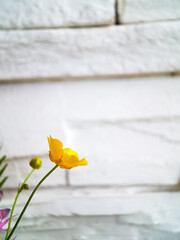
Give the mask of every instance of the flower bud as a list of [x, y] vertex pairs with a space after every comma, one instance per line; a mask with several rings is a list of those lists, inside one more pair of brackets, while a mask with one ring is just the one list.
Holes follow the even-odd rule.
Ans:
[[42, 164], [42, 162], [40, 158], [38, 157], [36, 157], [32, 159], [29, 163], [30, 166], [34, 169], [40, 169]]

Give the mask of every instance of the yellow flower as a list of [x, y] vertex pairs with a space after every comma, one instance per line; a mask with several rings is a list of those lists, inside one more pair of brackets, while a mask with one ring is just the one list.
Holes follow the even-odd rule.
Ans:
[[54, 162], [62, 168], [66, 169], [70, 169], [74, 167], [87, 165], [88, 163], [86, 159], [84, 158], [80, 160], [78, 154], [74, 151], [72, 149], [68, 148], [63, 149], [63, 144], [58, 139], [54, 139], [50, 136], [48, 139], [50, 151], [49, 152], [49, 156], [50, 160]]

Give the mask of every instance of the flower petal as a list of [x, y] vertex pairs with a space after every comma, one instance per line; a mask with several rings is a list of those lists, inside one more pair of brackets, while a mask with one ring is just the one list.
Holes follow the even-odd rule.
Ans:
[[71, 149], [69, 148], [65, 148], [67, 149], [63, 149], [63, 153], [62, 160], [59, 165], [61, 166], [59, 167], [66, 169], [70, 169], [74, 167], [85, 165], [87, 165], [88, 164], [86, 160], [87, 159], [83, 159], [79, 161], [79, 157], [77, 153]]
[[86, 159], [84, 158], [79, 161], [79, 166], [83, 166], [88, 165], [88, 163]]
[[57, 139], [53, 139], [50, 135], [50, 137], [48, 137], [49, 148], [50, 148], [49, 154], [50, 160], [56, 163], [57, 164], [59, 164], [60, 161], [63, 153], [63, 150], [62, 149], [63, 145], [61, 141]]
[[7, 217], [10, 212], [10, 209], [6, 208], [8, 209], [0, 209], [0, 216], [1, 220], [2, 220]]
[[66, 148], [64, 149], [63, 150], [63, 156], [66, 155], [70, 156], [74, 156], [77, 160], [79, 160], [79, 156], [78, 156], [77, 152], [73, 151], [71, 148]]

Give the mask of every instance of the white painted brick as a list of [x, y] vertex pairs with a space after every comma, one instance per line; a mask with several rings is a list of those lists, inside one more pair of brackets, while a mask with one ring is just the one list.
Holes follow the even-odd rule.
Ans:
[[[17, 189], [18, 185], [23, 182], [32, 169], [29, 165], [29, 160], [30, 162], [31, 158], [22, 158], [21, 160], [17, 159], [9, 161], [7, 159], [8, 166], [5, 173], [4, 172], [4, 176], [7, 175], [8, 179], [4, 185], [4, 188]], [[29, 179], [27, 183], [29, 184], [30, 189], [33, 189], [31, 188], [37, 185], [37, 184], [45, 175], [49, 171], [56, 165], [50, 161], [48, 157], [41, 157], [42, 161], [42, 165], [41, 169], [37, 170], [34, 171], [34, 172]], [[60, 185], [64, 185], [66, 184], [65, 177], [65, 170], [60, 169], [56, 169], [51, 176], [46, 179], [42, 185], [43, 186], [48, 187]]]
[[16, 79], [51, 78], [49, 77], [59, 78], [91, 76], [117, 75], [121, 76], [135, 74], [149, 74], [163, 72], [179, 71], [180, 51], [180, 21], [168, 22], [154, 23], [142, 25], [116, 26], [105, 28], [70, 29], [27, 31], [1, 31], [0, 36], [0, 63], [1, 67], [0, 72], [0, 80]]
[[170, 121], [165, 121], [157, 120], [155, 121], [156, 123], [149, 121], [147, 125], [146, 121], [145, 123], [141, 122], [140, 124], [135, 122], [134, 124], [133, 121], [130, 125], [125, 123], [122, 125], [126, 128], [130, 130], [154, 137], [173, 144], [180, 144], [180, 132], [179, 128], [180, 120], [179, 118], [178, 121], [171, 119], [168, 120]]
[[124, 0], [119, 0], [119, 17], [121, 22], [124, 23], [130, 23], [145, 22], [154, 21], [169, 20], [180, 19], [180, 1], [178, 0], [162, 0], [164, 1], [158, 0], [153, 0], [149, 1], [143, 0], [139, 0], [133, 1], [135, 0], [130, 0], [122, 1]]
[[43, 84], [30, 84], [0, 85], [0, 92], [1, 99], [0, 104], [0, 111], [1, 115], [0, 120], [0, 137], [2, 148], [1, 155], [5, 154], [9, 157], [31, 155], [48, 154], [49, 149], [47, 140], [47, 136], [51, 134], [61, 138], [63, 142], [65, 139], [63, 123], [62, 100], [61, 96], [62, 96], [60, 84], [56, 83], [45, 83]]
[[[110, 190], [109, 196], [104, 196], [104, 190], [100, 188], [96, 196], [97, 191], [85, 189], [75, 189], [70, 191], [61, 189], [49, 189], [45, 191], [45, 189], [39, 189], [28, 208], [24, 216], [29, 222], [33, 218], [41, 218], [43, 222], [47, 217], [51, 216], [55, 218], [62, 216], [108, 216], [117, 215], [116, 222], [122, 225], [124, 224], [135, 224], [137, 227], [142, 225], [152, 227], [156, 229], [174, 232], [180, 231], [179, 222], [180, 215], [179, 198], [180, 197], [178, 192], [148, 192], [137, 194], [116, 194], [120, 189], [114, 187], [113, 191]], [[20, 212], [20, 210], [27, 199], [27, 193], [22, 193], [16, 208], [16, 212]], [[5, 193], [5, 197], [2, 203], [2, 207], [7, 206], [10, 202]], [[34, 223], [35, 227], [35, 230], [40, 230], [40, 223]], [[56, 224], [51, 223], [52, 228], [56, 228]], [[22, 223], [22, 227], [26, 227], [26, 223]]]
[[[54, 239], [73, 240], [84, 240], [82, 239], [91, 240], [117, 240], [121, 239], [126, 240], [130, 240], [134, 239], [143, 240], [145, 239], [152, 240], [156, 239], [161, 240], [167, 240], [171, 239], [175, 240], [179, 240], [180, 234], [179, 232], [175, 233], [176, 232], [158, 230], [154, 227], [150, 226], [138, 226], [134, 224], [121, 224], [117, 223], [116, 218], [111, 216], [89, 217], [85, 217], [73, 216], [75, 217], [59, 218], [50, 217], [46, 219], [42, 219], [38, 218], [33, 219], [37, 226], [29, 225], [24, 228], [19, 228], [16, 232], [19, 240], [37, 240], [41, 239], [46, 240]], [[36, 230], [38, 224], [38, 230]]]
[[[48, 154], [48, 146], [46, 136], [50, 133], [64, 142], [65, 147], [71, 147], [78, 151], [81, 157], [86, 156], [89, 162], [89, 167], [76, 169], [70, 173], [70, 182], [75, 185], [88, 184], [95, 184], [99, 185], [103, 184], [172, 184], [177, 183], [179, 171], [178, 154], [179, 154], [178, 145], [180, 141], [179, 136], [179, 106], [180, 102], [179, 95], [180, 87], [179, 82], [179, 77], [170, 78], [168, 77], [159, 79], [155, 78], [143, 79], [139, 80], [135, 79], [127, 81], [120, 80], [79, 82], [57, 83], [2, 85], [0, 89], [1, 93], [0, 109], [2, 114], [0, 120], [1, 138], [3, 145], [1, 154], [5, 153], [9, 157], [29, 155], [33, 156], [44, 153]], [[20, 171], [14, 164], [17, 162], [12, 161], [12, 166], [10, 171], [14, 180], [17, 176], [13, 174], [13, 168], [17, 169], [16, 173], [21, 179], [25, 177], [23, 169], [26, 166], [21, 162], [22, 167]], [[64, 124], [65, 117], [68, 122], [69, 126]], [[14, 187], [10, 182], [8, 182], [8, 187]], [[112, 162], [117, 167], [113, 168]], [[139, 170], [143, 172], [139, 176]], [[15, 179], [15, 186], [18, 184]], [[121, 176], [118, 172], [122, 172]], [[82, 172], [80, 177], [79, 172]]]
[[[85, 239], [88, 240], [117, 240], [121, 239], [126, 240], [130, 240], [134, 239], [143, 240], [145, 239], [152, 240], [156, 239], [161, 240], [167, 240], [171, 239], [175, 240], [179, 240], [180, 234], [179, 232], [174, 232], [166, 230], [164, 231], [156, 229], [156, 227], [148, 226], [138, 226], [134, 224], [119, 224], [114, 216], [83, 217], [75, 216], [73, 217], [65, 217], [57, 218], [51, 217], [40, 219], [42, 218], [38, 218], [33, 219], [29, 222], [24, 219], [28, 226], [26, 227], [20, 227], [16, 232], [19, 240], [24, 240], [22, 239], [30, 240], [32, 239], [37, 240], [41, 239], [46, 240], [53, 239], [74, 240], [76, 239], [81, 240]], [[29, 225], [34, 219], [36, 226], [32, 225], [34, 224]]]
[[173, 116], [180, 116], [180, 77], [157, 77], [155, 78], [133, 78], [132, 80], [122, 79], [114, 80], [110, 79], [106, 81], [99, 80], [99, 81], [64, 82], [62, 85], [63, 91], [63, 98], [66, 105], [65, 111], [66, 119], [69, 120], [73, 125], [73, 122], [80, 125], [85, 121], [91, 124], [91, 121], [100, 121], [104, 122], [108, 121], [112, 121], [112, 124], [119, 120], [129, 120], [163, 117], [173, 118]]
[[74, 150], [78, 152], [82, 157], [86, 157], [89, 163], [88, 167], [78, 168], [73, 171], [70, 171], [70, 184], [75, 185], [100, 185], [119, 184], [123, 185], [136, 184], [179, 184], [180, 160], [179, 162], [180, 150], [179, 146], [180, 142], [179, 134], [180, 132], [180, 120], [176, 122], [164, 122], [161, 130], [162, 122], [139, 122], [134, 125], [130, 123], [121, 124], [101, 124], [101, 122], [92, 126], [87, 126], [76, 128], [72, 128], [71, 137], [72, 135], [72, 143], [70, 144]]
[[102, 25], [113, 24], [115, 16], [114, 4], [114, 0], [95, 0], [91, 1], [81, 0], [60, 0], [62, 1], [56, 0], [30, 0], [32, 1], [24, 0], [1, 0], [0, 3], [1, 6], [0, 11], [0, 28], [3, 29], [40, 28], [68, 27], [71, 26], [85, 26]]

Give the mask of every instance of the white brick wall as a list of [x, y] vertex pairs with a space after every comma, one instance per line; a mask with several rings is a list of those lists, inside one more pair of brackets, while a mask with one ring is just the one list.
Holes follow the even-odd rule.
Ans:
[[[172, 239], [179, 240], [180, 236], [179, 220], [180, 216], [179, 202], [180, 144], [180, 79], [179, 75], [180, 45], [179, 1], [151, 1], [148, 6], [145, 1], [125, 1], [101, 0], [88, 2], [83, 0], [53, 1], [22, 1], [0, 0], [0, 106], [0, 155], [7, 154], [9, 164], [7, 172], [10, 176], [6, 184], [5, 195], [1, 207], [10, 207], [18, 184], [22, 181], [30, 170], [28, 163], [32, 156], [39, 155], [43, 160], [42, 169], [35, 172], [29, 183], [31, 190], [37, 182], [53, 165], [48, 158], [47, 135], [51, 134], [63, 141], [65, 147], [71, 147], [79, 153], [80, 157], [86, 157], [89, 163], [87, 167], [76, 168], [69, 171], [57, 169], [43, 185], [33, 200], [17, 233], [19, 239], [56, 239], [73, 240], [77, 239], [100, 240], [134, 239], [167, 240]], [[20, 197], [16, 210], [18, 214], [31, 191], [26, 191]], [[115, 23], [115, 19], [123, 25], [107, 26]]]
[[149, 1], [143, 0], [135, 0], [137, 1], [131, 0], [119, 0], [119, 21], [123, 23], [130, 23], [149, 22], [180, 19], [180, 1], [178, 0], [153, 0]]
[[0, 73], [0, 81], [11, 80], [24, 80], [41, 78], [42, 79], [48, 79], [52, 77], [56, 79], [65, 79], [69, 77], [79, 77], [81, 78], [89, 76], [125, 76], [135, 74], [163, 73], [179, 71], [180, 51], [180, 21], [175, 22], [155, 23], [143, 25], [117, 26], [102, 28], [64, 29], [53, 30], [7, 31], [2, 31], [0, 35], [0, 62], [1, 66]]
[[59, 134], [64, 142], [65, 140], [65, 135], [63, 127], [63, 123], [62, 98], [62, 93], [61, 86], [53, 83], [51, 84], [44, 83], [42, 84], [36, 83], [38, 84], [28, 84], [6, 85], [2, 85], [0, 88], [0, 92], [1, 98], [0, 105], [1, 113], [3, 117], [0, 119], [0, 123], [1, 141], [3, 145], [2, 154], [6, 154], [10, 157], [25, 156], [36, 154], [35, 155], [47, 153], [48, 144], [46, 135], [52, 133], [53, 136], [59, 132]]
[[24, 0], [0, 0], [1, 11], [0, 12], [0, 29], [19, 29], [48, 28], [67, 27], [82, 26], [105, 25], [109, 25], [114, 23], [115, 17], [114, 4], [114, 0], [97, 0], [93, 1], [79, 0], [60, 0], [30, 0], [32, 1]]

